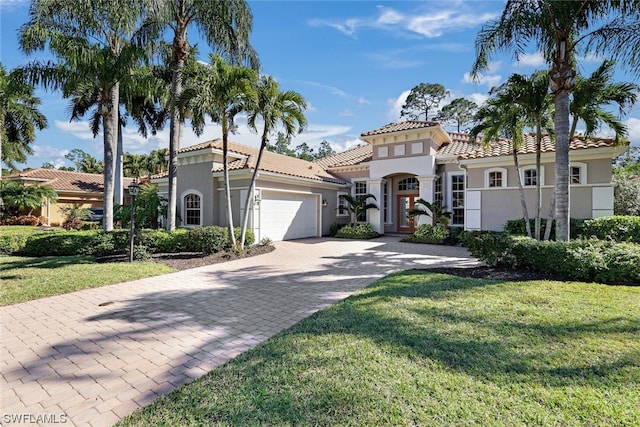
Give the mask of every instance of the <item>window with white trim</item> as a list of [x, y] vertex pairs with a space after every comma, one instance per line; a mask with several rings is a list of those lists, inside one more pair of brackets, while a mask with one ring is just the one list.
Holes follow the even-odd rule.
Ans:
[[344, 195], [348, 195], [348, 193], [346, 192], [338, 192], [337, 195], [337, 211], [336, 216], [339, 217], [347, 216], [350, 214], [349, 213], [346, 208], [347, 204], [347, 202], [340, 196]]
[[492, 168], [485, 171], [485, 188], [499, 188], [507, 186], [507, 170], [504, 168]]
[[443, 197], [443, 179], [440, 175], [435, 178], [434, 183], [434, 202], [438, 203], [442, 206], [444, 204]]
[[201, 195], [192, 192], [185, 195], [183, 199], [184, 213], [184, 224], [187, 226], [202, 226], [202, 204]]
[[[355, 182], [354, 183], [354, 197], [357, 199], [367, 194], [367, 185], [366, 181], [357, 181]], [[365, 222], [366, 220], [366, 211], [365, 211], [358, 213], [357, 221], [360, 222]]]
[[417, 178], [413, 177], [409, 177], [409, 178], [402, 179], [398, 184], [398, 191], [415, 190], [419, 190], [419, 182]]
[[[536, 186], [538, 181], [537, 171], [535, 166], [526, 166], [528, 167], [521, 168], [520, 172], [523, 186]], [[540, 184], [544, 186], [544, 177], [545, 171], [544, 166], [540, 166]]]
[[452, 211], [452, 218], [451, 225], [464, 226], [464, 215], [465, 193], [465, 175], [461, 174], [451, 175], [451, 189]]
[[587, 175], [586, 177], [587, 166], [585, 163], [577, 162], [572, 162], [570, 165], [570, 184], [587, 184]]
[[386, 179], [383, 183], [383, 217], [384, 223], [389, 223], [390, 221], [389, 208], [390, 210], [389, 197], [389, 189], [390, 181]]

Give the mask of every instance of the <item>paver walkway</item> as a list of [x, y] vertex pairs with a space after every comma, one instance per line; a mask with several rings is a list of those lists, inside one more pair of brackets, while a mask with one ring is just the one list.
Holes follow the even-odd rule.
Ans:
[[57, 296], [0, 308], [2, 332], [0, 425], [23, 423], [108, 426], [175, 388], [198, 377], [313, 313], [347, 296], [389, 273], [402, 269], [430, 266], [471, 266], [478, 263], [462, 248], [401, 243], [398, 237], [385, 237], [371, 241], [350, 241], [321, 238], [276, 243], [276, 250], [267, 254], [155, 277]]

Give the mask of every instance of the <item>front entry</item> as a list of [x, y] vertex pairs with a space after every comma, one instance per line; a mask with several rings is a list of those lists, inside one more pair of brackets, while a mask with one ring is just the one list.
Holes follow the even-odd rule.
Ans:
[[397, 197], [398, 201], [398, 232], [414, 233], [415, 229], [414, 222], [414, 218], [408, 218], [408, 212], [414, 208], [414, 203], [418, 196], [419, 195], [400, 195]]

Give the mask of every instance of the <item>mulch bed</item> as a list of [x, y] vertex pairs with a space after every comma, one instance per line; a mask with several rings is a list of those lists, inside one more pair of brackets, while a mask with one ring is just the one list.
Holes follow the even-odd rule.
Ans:
[[[275, 249], [273, 246], [257, 246], [246, 249], [244, 253], [228, 252], [223, 252], [206, 255], [199, 253], [190, 252], [172, 253], [158, 253], [152, 255], [152, 261], [166, 265], [179, 271], [194, 268], [224, 262], [231, 260], [253, 256], [271, 252]], [[95, 258], [97, 262], [128, 262], [128, 255], [114, 255]]]

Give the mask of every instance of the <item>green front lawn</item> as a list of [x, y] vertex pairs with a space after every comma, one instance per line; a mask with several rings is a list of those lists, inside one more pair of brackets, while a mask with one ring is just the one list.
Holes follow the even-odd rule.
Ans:
[[316, 314], [195, 381], [166, 396], [121, 422], [122, 425], [423, 425], [640, 425], [640, 288], [615, 287], [593, 284], [538, 281], [524, 282], [496, 282], [412, 271], [391, 275], [350, 298]]
[[119, 263], [96, 263], [92, 256], [61, 256], [36, 258], [11, 256], [0, 256], [0, 306], [12, 304], [49, 296], [152, 276], [168, 273], [174, 270], [164, 265], [151, 262]]

